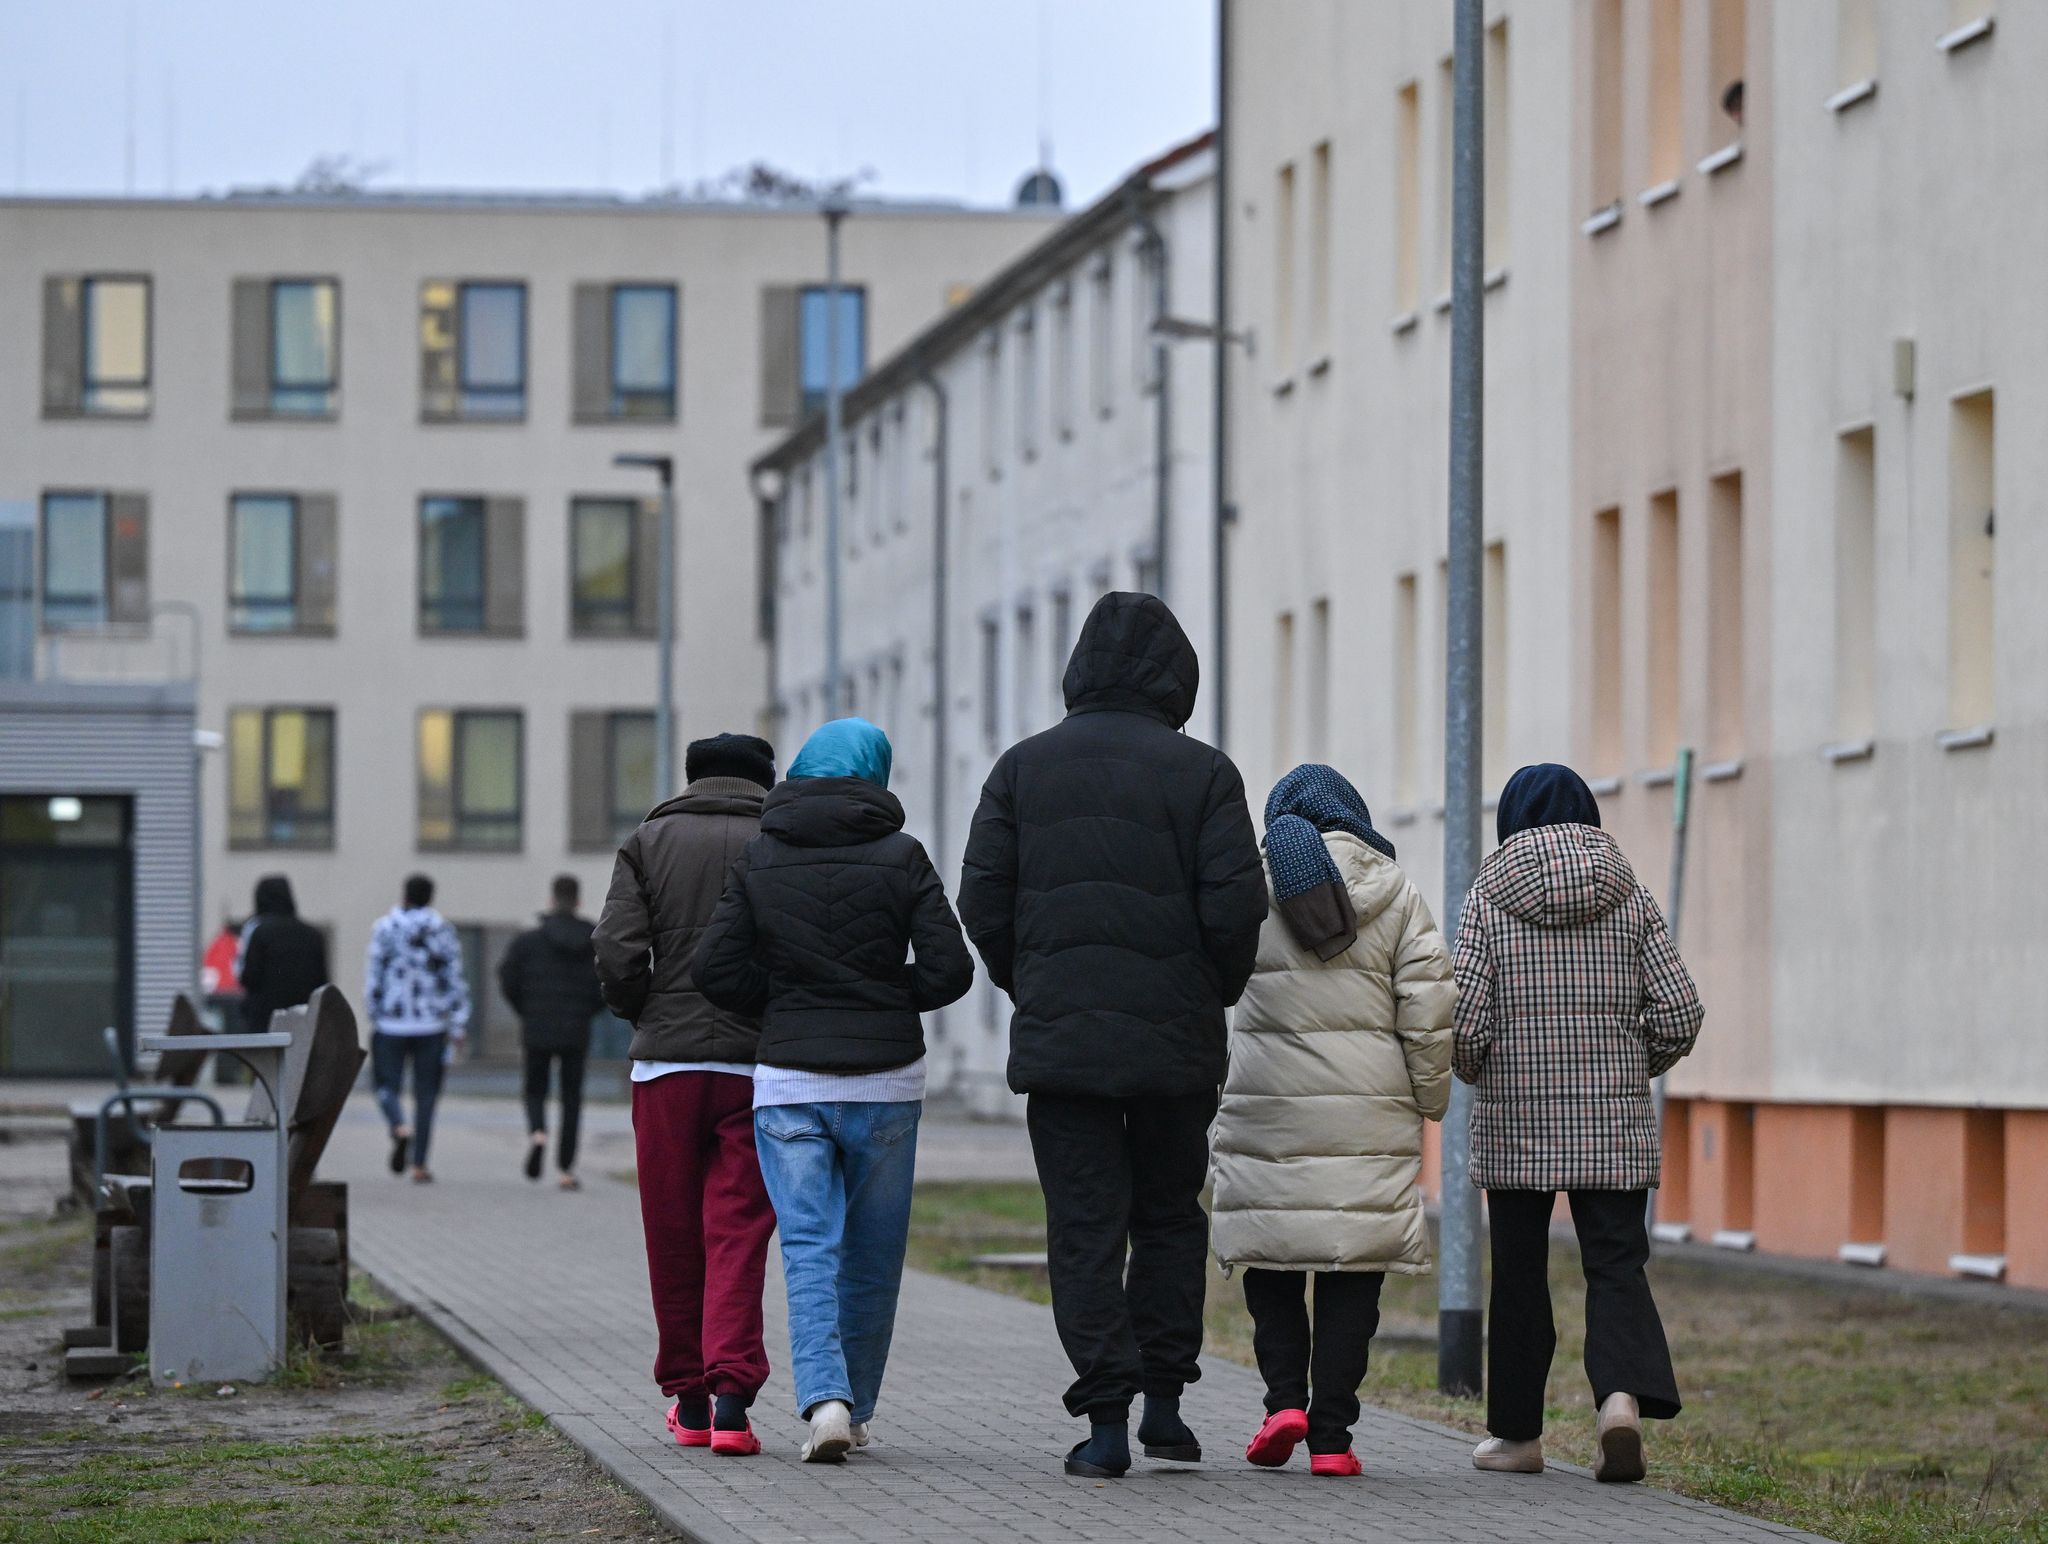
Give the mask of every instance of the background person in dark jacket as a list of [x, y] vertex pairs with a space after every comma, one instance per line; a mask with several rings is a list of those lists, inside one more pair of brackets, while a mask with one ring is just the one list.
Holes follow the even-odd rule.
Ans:
[[240, 1006], [242, 1029], [250, 1033], [267, 1032], [273, 1011], [306, 1004], [315, 989], [331, 980], [325, 939], [317, 929], [299, 919], [289, 879], [281, 874], [261, 877], [254, 890], [254, 915], [243, 929], [238, 976], [243, 993]]
[[537, 1181], [543, 1168], [546, 1140], [545, 1108], [552, 1063], [558, 1063], [562, 1111], [557, 1154], [562, 1189], [578, 1188], [574, 1170], [591, 1021], [603, 1004], [593, 958], [593, 923], [575, 914], [581, 891], [576, 877], [564, 874], [551, 883], [552, 910], [543, 914], [537, 927], [519, 935], [501, 960], [498, 976], [501, 992], [521, 1019], [524, 1060], [524, 1090], [530, 1137], [524, 1173]]
[[906, 1243], [925, 1067], [920, 1014], [958, 1000], [972, 982], [972, 963], [940, 881], [920, 843], [903, 832], [902, 806], [886, 789], [892, 753], [877, 727], [856, 717], [829, 722], [813, 734], [763, 808], [760, 833], [736, 861], [697, 960], [696, 978], [710, 1000], [736, 1011], [763, 1014], [754, 1086], [756, 1145], [781, 1236], [798, 1410], [812, 1424], [804, 1461], [835, 1462], [866, 1441], [890, 1345]]
[[1136, 1393], [1147, 1397], [1138, 1437], [1150, 1456], [1195, 1461], [1201, 1449], [1177, 1413], [1182, 1386], [1199, 1378], [1208, 1224], [1199, 1200], [1226, 1056], [1225, 1008], [1240, 996], [1252, 972], [1267, 902], [1263, 871], [1239, 773], [1223, 753], [1178, 732], [1193, 712], [1198, 684], [1197, 655], [1168, 607], [1153, 595], [1110, 593], [1095, 604], [1064, 674], [1065, 721], [1007, 750], [989, 774], [966, 847], [960, 902], [963, 919], [995, 983], [1013, 999], [1009, 1086], [1029, 1096], [1027, 1117], [1046, 1207], [1055, 1324], [1077, 1375], [1064, 1401], [1094, 1429], [1066, 1460], [1069, 1473], [1114, 1477], [1128, 1470], [1128, 1407]]
[[764, 1349], [762, 1300], [766, 1252], [775, 1221], [755, 1156], [751, 1090], [758, 1020], [714, 1006], [697, 990], [690, 968], [733, 861], [758, 830], [763, 797], [775, 779], [773, 747], [751, 735], [725, 734], [692, 742], [685, 751], [685, 791], [656, 807], [620, 848], [594, 942], [599, 977], [612, 1011], [632, 1023], [632, 1110], [640, 1198], [658, 1340], [654, 1377], [674, 1404], [666, 1414], [667, 1429], [678, 1443], [739, 1455], [758, 1451], [746, 1412], [770, 1372]]

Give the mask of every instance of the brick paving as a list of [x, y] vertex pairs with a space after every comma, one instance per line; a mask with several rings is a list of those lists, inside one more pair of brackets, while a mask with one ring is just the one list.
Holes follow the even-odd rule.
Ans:
[[[748, 1461], [677, 1449], [662, 1434], [663, 1401], [649, 1377], [654, 1341], [634, 1191], [605, 1174], [631, 1165], [630, 1134], [622, 1107], [591, 1109], [581, 1194], [520, 1178], [522, 1118], [512, 1101], [451, 1099], [437, 1127], [434, 1187], [395, 1182], [382, 1168], [383, 1132], [366, 1097], [353, 1102], [322, 1172], [352, 1181], [352, 1248], [358, 1263], [424, 1314], [688, 1537], [706, 1544], [963, 1540], [999, 1543], [1366, 1537], [1397, 1544], [1490, 1540], [1752, 1540], [1813, 1537], [1644, 1487], [1599, 1487], [1582, 1471], [1555, 1467], [1543, 1477], [1484, 1476], [1469, 1466], [1469, 1438], [1369, 1407], [1356, 1430], [1364, 1480], [1311, 1480], [1304, 1455], [1279, 1473], [1252, 1469], [1239, 1455], [1262, 1400], [1253, 1371], [1211, 1359], [1183, 1408], [1214, 1456], [1199, 1468], [1140, 1461], [1127, 1480], [1107, 1484], [1063, 1477], [1058, 1458], [1083, 1433], [1058, 1404], [1069, 1375], [1046, 1308], [926, 1275], [908, 1276], [873, 1447], [838, 1468], [796, 1462], [803, 1426], [790, 1406], [782, 1290], [772, 1272], [767, 1302], [773, 1377], [754, 1413], [767, 1452]], [[993, 1178], [1030, 1170], [1020, 1132], [934, 1125], [919, 1167], [927, 1176]]]

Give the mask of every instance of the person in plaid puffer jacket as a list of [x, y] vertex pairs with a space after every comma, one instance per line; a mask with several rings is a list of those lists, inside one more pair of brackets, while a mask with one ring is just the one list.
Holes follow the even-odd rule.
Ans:
[[1467, 899], [1455, 942], [1454, 1075], [1476, 1088], [1471, 1121], [1471, 1181], [1487, 1191], [1492, 1266], [1488, 1376], [1488, 1439], [1474, 1453], [1481, 1470], [1539, 1472], [1545, 1385], [1556, 1342], [1547, 1281], [1548, 1228], [1558, 1190], [1568, 1194], [1587, 1284], [1586, 1366], [1600, 1414], [1596, 1478], [1634, 1481], [1644, 1475], [1640, 1419], [1675, 1417], [1681, 1406], [1665, 1337], [1646, 1277], [1648, 1191], [1659, 1182], [1661, 1150], [1651, 1083], [1691, 1050], [1704, 1014], [1697, 990], [1666, 929], [1660, 909], [1601, 822], [1597, 802], [1581, 777], [1564, 766], [1545, 764], [1518, 770], [1503, 792], [1497, 811], [1499, 846], [1483, 865]]

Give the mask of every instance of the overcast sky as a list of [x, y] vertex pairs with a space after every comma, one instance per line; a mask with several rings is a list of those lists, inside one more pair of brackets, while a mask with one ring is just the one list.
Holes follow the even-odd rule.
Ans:
[[182, 193], [292, 182], [317, 155], [345, 155], [382, 166], [377, 186], [646, 190], [707, 177], [760, 158], [807, 177], [874, 169], [865, 191], [1006, 203], [1045, 132], [1072, 205], [1094, 197], [1140, 160], [1207, 126], [1213, 112], [1213, 0], [0, 0], [0, 187], [10, 192]]

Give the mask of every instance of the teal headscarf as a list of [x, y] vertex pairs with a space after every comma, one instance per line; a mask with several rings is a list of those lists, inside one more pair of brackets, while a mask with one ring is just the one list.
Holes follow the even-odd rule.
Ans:
[[863, 718], [851, 717], [829, 721], [811, 734], [788, 769], [786, 778], [858, 777], [886, 790], [892, 764], [892, 749], [884, 731]]

